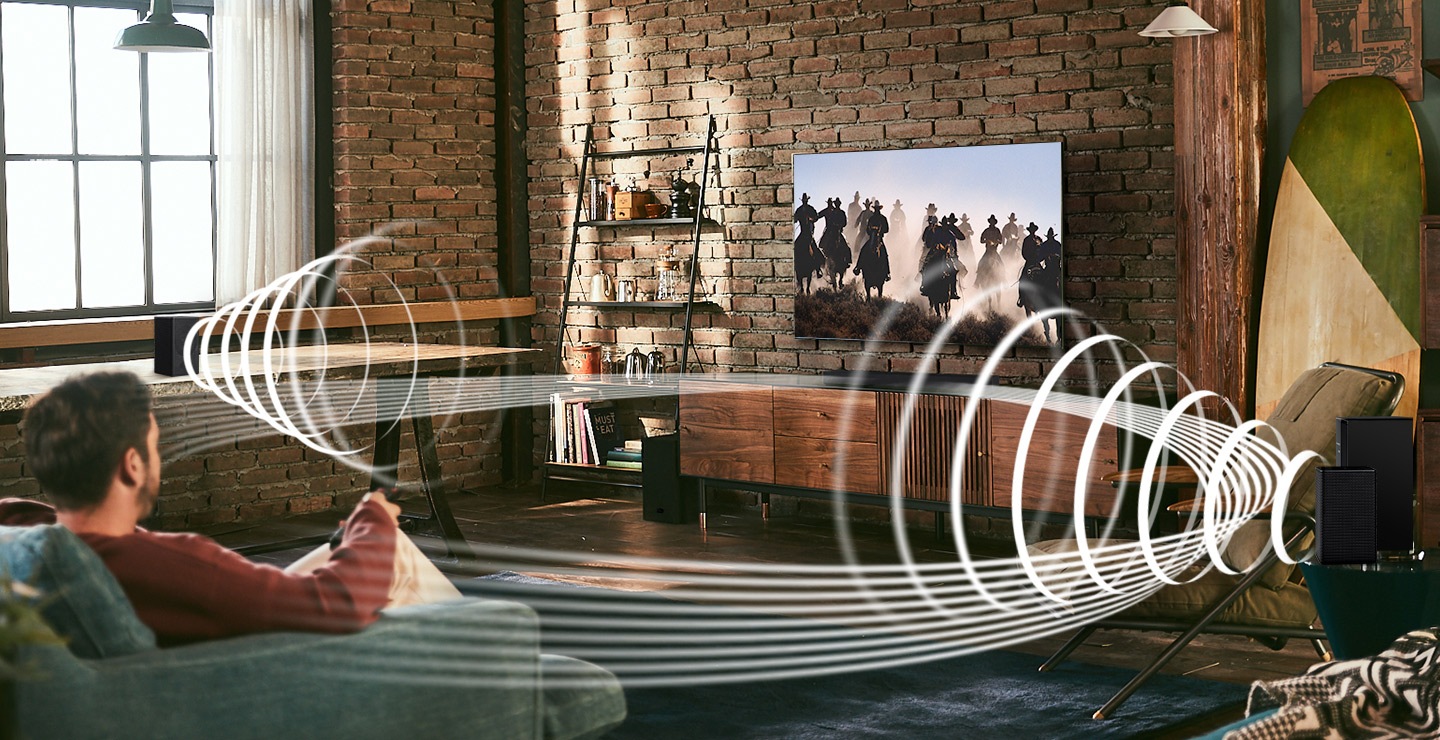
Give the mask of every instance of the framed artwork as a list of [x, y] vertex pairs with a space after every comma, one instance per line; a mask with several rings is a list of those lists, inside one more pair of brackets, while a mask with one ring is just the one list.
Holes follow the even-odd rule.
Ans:
[[[1061, 143], [1033, 143], [874, 151], [795, 154], [793, 220], [796, 335], [802, 337], [929, 343], [953, 313], [964, 311], [948, 340], [968, 345], [993, 346], [1024, 317], [1064, 304]], [[1060, 343], [1060, 321], [1051, 318], [1022, 336], [1019, 343], [1038, 347]]]
[[1301, 0], [1302, 102], [1308, 106], [1320, 89], [1333, 80], [1347, 77], [1376, 75], [1391, 78], [1401, 89], [1409, 101], [1423, 100], [1421, 0]]

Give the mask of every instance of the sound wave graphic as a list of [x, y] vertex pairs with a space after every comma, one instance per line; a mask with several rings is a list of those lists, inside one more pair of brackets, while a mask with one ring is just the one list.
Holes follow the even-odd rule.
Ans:
[[[968, 391], [951, 462], [948, 520], [955, 542], [956, 562], [917, 562], [904, 524], [904, 455], [920, 394], [960, 317], [989, 295], [972, 296], [931, 341], [909, 387], [886, 482], [897, 563], [860, 564], [838, 493], [835, 524], [844, 562], [827, 565], [712, 561], [472, 544], [475, 572], [520, 571], [557, 578], [631, 584], [626, 591], [535, 583], [524, 578], [494, 581], [490, 587], [514, 594], [544, 614], [546, 650], [600, 662], [630, 686], [668, 686], [822, 675], [936, 660], [1035, 640], [1117, 614], [1163, 588], [1192, 582], [1211, 570], [1238, 572], [1221, 555], [1230, 539], [1264, 510], [1284, 511], [1290, 485], [1315, 453], [1288, 454], [1280, 437], [1260, 421], [1206, 419], [1199, 405], [1217, 394], [1196, 388], [1167, 365], [1145, 359], [1131, 367], [1123, 357], [1139, 350], [1120, 336], [1094, 331], [1058, 356], [1037, 390], [998, 386], [994, 375], [1021, 336], [1052, 317], [1076, 324], [1083, 318], [1069, 309], [1046, 310], [1016, 324], [988, 357]], [[367, 445], [355, 445], [344, 433], [346, 425], [373, 424], [375, 408], [399, 408], [402, 416], [447, 416], [520, 407], [548, 407], [551, 395], [577, 389], [573, 377], [521, 376], [427, 379], [413, 373], [408, 384], [380, 387], [373, 376], [339, 380], [287, 372], [287, 349], [302, 343], [300, 316], [320, 317], [314, 297], [340, 267], [369, 264], [356, 254], [365, 241], [324, 257], [220, 310], [194, 328], [186, 341], [221, 347], [190, 370], [193, 381], [214, 395], [214, 402], [192, 408], [172, 443], [188, 454], [234, 438], [280, 432], [353, 467], [365, 470]], [[1009, 494], [1014, 558], [977, 558], [967, 542], [962, 484], [981, 399], [1026, 408]], [[1076, 470], [1069, 539], [1040, 544], [1022, 516], [1022, 488], [1041, 414], [1046, 410], [1070, 415], [1086, 428]], [[1151, 441], [1138, 486], [1138, 538], [1117, 539], [1118, 516], [1112, 516], [1092, 538], [1085, 517], [1091, 458], [1107, 424]], [[504, 682], [480, 660], [474, 630], [458, 622], [423, 635], [429, 651], [346, 657], [343, 670], [390, 672], [398, 680]], [[581, 385], [594, 401], [726, 392], [735, 382], [830, 388], [814, 376], [688, 373], [628, 384]], [[1174, 534], [1151, 536], [1164, 453], [1195, 470], [1205, 505]], [[1156, 386], [1171, 373], [1186, 393], [1167, 409], [1133, 402], [1132, 388]], [[1097, 355], [1119, 370], [1119, 379], [1099, 394], [1069, 393], [1077, 379], [1098, 386]], [[1270, 519], [1270, 544], [1290, 564], [1280, 516]], [[444, 392], [414, 393], [425, 382]], [[877, 356], [873, 340], [860, 357]], [[450, 647], [436, 655], [434, 639]], [[843, 481], [845, 460], [834, 464]], [[248, 348], [260, 346], [258, 364]]]

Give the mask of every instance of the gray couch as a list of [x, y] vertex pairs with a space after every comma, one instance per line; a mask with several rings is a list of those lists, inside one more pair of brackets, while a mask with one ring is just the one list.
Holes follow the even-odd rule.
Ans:
[[625, 697], [615, 677], [597, 666], [574, 659], [540, 654], [538, 619], [528, 606], [504, 601], [470, 599], [391, 611], [365, 630], [349, 635], [270, 633], [161, 650], [99, 558], [77, 537], [60, 526], [0, 528], [0, 570], [47, 593], [43, 614], [48, 624], [69, 641], [67, 647], [27, 647], [18, 656], [36, 675], [18, 685], [16, 707], [21, 737], [192, 738], [391, 738], [396, 736], [490, 738], [595, 738], [624, 721]]

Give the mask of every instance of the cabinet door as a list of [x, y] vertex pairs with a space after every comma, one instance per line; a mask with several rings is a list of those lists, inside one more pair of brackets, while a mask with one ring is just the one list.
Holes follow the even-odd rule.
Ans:
[[[1022, 505], [1025, 509], [1072, 514], [1074, 507], [1074, 494], [1081, 450], [1090, 421], [1086, 418], [1048, 410], [1041, 413], [1031, 438], [1024, 471], [1017, 471], [1015, 465], [1021, 433], [1029, 410], [1029, 406], [993, 400], [990, 404], [993, 496], [992, 506], [1010, 507], [1014, 479], [1023, 472]], [[1088, 484], [1084, 515], [1105, 517], [1113, 514], [1116, 490], [1101, 477], [1118, 469], [1117, 434], [1115, 427], [1107, 424], [1100, 431], [1087, 473]]]
[[1440, 546], [1440, 409], [1422, 409], [1419, 413], [1416, 448], [1418, 459], [1416, 468], [1418, 475], [1418, 535], [1417, 546], [1421, 548], [1432, 548]]
[[[951, 476], [963, 413], [969, 399], [959, 396], [929, 395], [886, 392], [877, 394], [879, 474], [879, 488], [882, 493], [888, 493], [893, 471], [898, 464], [902, 497], [930, 501], [949, 501]], [[962, 459], [961, 502], [988, 506], [990, 501], [988, 444], [989, 440], [989, 402], [985, 401], [977, 412]], [[904, 448], [897, 453], [906, 406], [912, 407]]]
[[775, 434], [789, 436], [874, 443], [876, 439], [876, 393], [869, 391], [855, 391], [831, 389], [787, 388], [780, 387], [774, 390]]
[[873, 494], [877, 492], [878, 464], [875, 443], [853, 442], [810, 437], [777, 436], [775, 438], [776, 484], [805, 488]]
[[709, 478], [764, 483], [774, 483], [774, 455], [772, 391], [770, 387], [725, 383], [682, 383], [679, 404], [680, 466], [682, 474]]

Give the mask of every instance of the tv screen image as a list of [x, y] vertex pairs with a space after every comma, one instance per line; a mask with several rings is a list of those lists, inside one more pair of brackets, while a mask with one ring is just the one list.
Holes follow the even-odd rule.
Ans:
[[[951, 314], [968, 306], [950, 340], [966, 344], [992, 346], [1029, 313], [1063, 305], [1063, 261], [1061, 145], [1057, 142], [894, 150], [795, 154], [794, 159], [795, 330], [798, 337], [916, 342], [929, 342]], [[1060, 322], [1051, 320], [1023, 335], [1021, 345], [1044, 346], [1060, 342]]]

